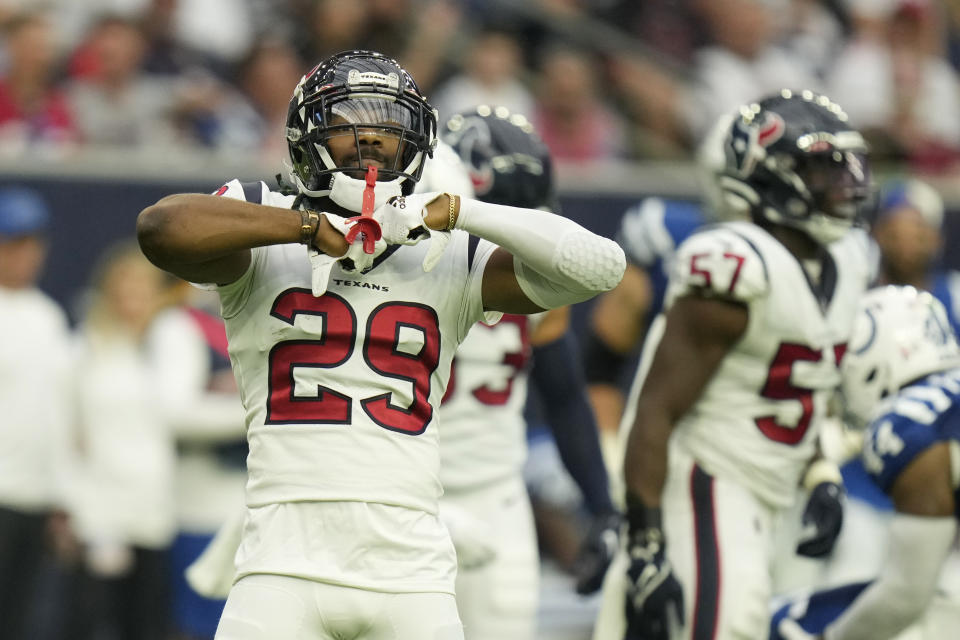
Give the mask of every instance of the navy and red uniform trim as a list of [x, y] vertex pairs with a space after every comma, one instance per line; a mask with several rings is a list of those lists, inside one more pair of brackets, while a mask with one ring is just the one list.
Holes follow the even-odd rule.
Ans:
[[690, 488], [693, 505], [697, 572], [696, 593], [693, 609], [692, 632], [692, 640], [714, 640], [717, 636], [721, 582], [719, 548], [716, 525], [714, 486], [714, 478], [695, 465], [691, 471]]

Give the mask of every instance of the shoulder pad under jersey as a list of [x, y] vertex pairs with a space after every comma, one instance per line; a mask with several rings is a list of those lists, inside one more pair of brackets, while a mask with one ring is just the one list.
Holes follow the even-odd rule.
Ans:
[[670, 296], [675, 297], [693, 292], [746, 302], [767, 294], [769, 287], [768, 268], [756, 244], [744, 235], [724, 226], [715, 226], [694, 234], [680, 245], [672, 262], [670, 272]]
[[286, 208], [290, 208], [295, 199], [295, 195], [286, 195], [278, 191], [271, 191], [264, 181], [241, 182], [238, 178], [227, 182], [212, 194], [214, 195], [227, 197], [254, 203]]

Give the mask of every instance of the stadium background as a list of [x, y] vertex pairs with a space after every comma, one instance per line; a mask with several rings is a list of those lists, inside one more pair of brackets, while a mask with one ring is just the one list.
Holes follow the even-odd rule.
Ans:
[[[340, 5], [367, 6], [373, 11], [388, 10], [395, 25], [381, 25], [379, 40], [370, 34], [349, 46], [370, 46], [395, 56], [408, 66], [423, 57], [392, 29], [408, 29], [412, 42], [439, 5], [455, 6], [460, 13], [454, 24], [447, 15], [436, 23], [451, 28], [441, 52], [444, 67], [429, 83], [414, 72], [430, 97], [467, 65], [466, 42], [488, 27], [512, 32], [522, 45], [525, 66], [515, 74], [532, 89], [537, 84], [545, 52], [556, 50], [558, 42], [589, 54], [598, 68], [591, 94], [628, 125], [629, 148], [588, 160], [561, 157], [557, 168], [562, 213], [603, 235], [613, 236], [623, 212], [642, 197], [653, 195], [695, 200], [699, 194], [690, 141], [671, 139], [661, 128], [664, 105], [660, 100], [671, 86], [698, 81], [695, 50], [717, 42], [707, 32], [706, 17], [717, 20], [725, 7], [730, 15], [783, 10], [788, 4], [798, 6], [900, 7], [904, 11], [916, 11], [918, 7], [947, 9], [939, 23], [945, 43], [938, 55], [960, 69], [958, 2], [943, 0], [539, 0], [348, 0]], [[0, 186], [25, 186], [37, 189], [50, 206], [53, 222], [50, 232], [51, 252], [40, 286], [62, 304], [74, 323], [83, 317], [84, 296], [93, 266], [108, 245], [133, 235], [137, 212], [167, 194], [186, 191], [210, 193], [227, 179], [268, 180], [281, 169], [277, 162], [265, 162], [249, 149], [233, 151], [194, 145], [155, 147], [133, 139], [128, 146], [86, 144], [65, 151], [11, 144], [11, 138], [0, 134]], [[960, 180], [956, 180], [960, 148], [946, 154], [939, 148], [928, 157], [920, 144], [916, 158], [888, 158], [880, 167], [880, 175], [900, 175], [915, 169], [944, 196], [946, 207], [944, 266], [960, 269]], [[559, 574], [548, 572], [541, 611], [542, 637], [554, 640], [582, 640], [592, 619], [593, 600], [578, 600]], [[180, 5], [196, 7], [199, 16], [214, 8], [252, 6], [253, 23], [267, 15], [271, 25], [297, 15], [291, 8], [339, 4], [334, 0], [179, 0]], [[179, 4], [160, 0], [0, 0], [0, 21], [8, 16], [5, 11], [49, 5], [58, 19], [109, 8]], [[51, 84], [59, 88], [84, 76], [68, 64], [68, 51], [61, 50]], [[9, 71], [8, 32], [0, 33], [0, 73]], [[590, 302], [574, 307], [574, 328], [582, 333]], [[810, 64], [821, 77], [830, 70], [830, 57]], [[690, 12], [710, 6], [717, 12], [689, 22]], [[75, 45], [84, 41], [80, 22], [70, 25]], [[838, 35], [825, 29], [813, 35], [825, 41]], [[960, 120], [944, 103], [942, 117]], [[931, 172], [930, 158], [942, 160]], [[270, 129], [271, 140], [282, 134]], [[639, 87], [630, 80], [643, 77]], [[277, 7], [291, 9], [286, 16]]]
[[[74, 322], [81, 316], [83, 296], [94, 263], [104, 249], [116, 241], [133, 235], [136, 216], [144, 208], [167, 194], [181, 192], [213, 192], [227, 177], [236, 176], [243, 180], [259, 180], [277, 172], [259, 166], [230, 163], [196, 154], [180, 157], [170, 156], [139, 164], [129, 162], [129, 158], [106, 159], [95, 154], [81, 154], [67, 163], [27, 162], [12, 166], [0, 166], [0, 185], [16, 185], [35, 188], [50, 205], [53, 221], [50, 233], [51, 253], [40, 286], [62, 304]], [[624, 211], [643, 197], [656, 196], [695, 200], [699, 196], [695, 166], [682, 162], [654, 162], [639, 164], [622, 163], [588, 167], [563, 163], [557, 168], [562, 213], [598, 233], [612, 238]], [[943, 261], [946, 267], [960, 270], [960, 188], [945, 181], [930, 180], [944, 196], [947, 209], [944, 228], [945, 246]], [[574, 307], [574, 327], [580, 332], [590, 305], [589, 301]]]

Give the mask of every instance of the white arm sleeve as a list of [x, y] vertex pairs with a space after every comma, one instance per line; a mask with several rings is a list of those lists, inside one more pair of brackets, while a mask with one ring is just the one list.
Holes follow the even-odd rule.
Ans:
[[933, 599], [941, 569], [948, 555], [956, 533], [957, 523], [953, 517], [926, 517], [898, 514], [891, 520], [888, 556], [888, 560], [880, 576], [824, 633], [825, 640], [880, 640], [892, 638], [918, 618]]
[[612, 289], [621, 281], [626, 265], [624, 252], [614, 241], [595, 234], [569, 219], [547, 212], [487, 203], [462, 197], [456, 227], [494, 243], [513, 254], [515, 258], [515, 272], [522, 291], [538, 306], [547, 309], [586, 300], [601, 292]]

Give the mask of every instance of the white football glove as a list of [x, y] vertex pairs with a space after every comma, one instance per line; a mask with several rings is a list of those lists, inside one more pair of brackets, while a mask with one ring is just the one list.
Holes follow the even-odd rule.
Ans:
[[458, 565], [466, 569], [478, 568], [487, 564], [495, 558], [496, 552], [491, 542], [493, 535], [493, 530], [488, 524], [462, 508], [447, 503], [440, 506], [440, 519], [447, 528], [449, 532], [456, 551]]
[[[326, 292], [329, 282], [330, 273], [334, 264], [340, 262], [341, 268], [347, 273], [362, 273], [371, 268], [375, 259], [386, 249], [387, 245], [383, 238], [376, 241], [374, 253], [369, 254], [364, 251], [362, 236], [357, 236], [344, 255], [337, 257], [331, 256], [318, 250], [312, 246], [308, 246], [308, 255], [311, 263], [312, 271], [311, 287], [314, 297], [320, 297]], [[334, 214], [323, 212], [320, 216], [325, 216], [332, 226], [345, 237], [355, 224], [347, 218]]]
[[434, 230], [427, 227], [423, 220], [426, 213], [426, 206], [444, 194], [435, 192], [393, 197], [386, 204], [374, 212], [374, 217], [380, 224], [385, 242], [389, 245], [403, 244], [413, 245], [428, 237], [430, 238], [430, 245], [423, 262], [423, 269], [428, 272], [436, 266], [450, 240], [451, 232]]

